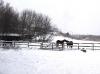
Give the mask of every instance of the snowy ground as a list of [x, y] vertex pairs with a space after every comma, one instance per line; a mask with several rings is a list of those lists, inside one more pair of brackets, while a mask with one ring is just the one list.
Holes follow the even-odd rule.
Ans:
[[[8, 49], [6, 49], [0, 48], [0, 74], [100, 74], [100, 50], [87, 50], [87, 52], [85, 53], [79, 50], [68, 50], [67, 48], [62, 51], [46, 50], [39, 49], [39, 47], [29, 47], [31, 48], [26, 47], [24, 48]], [[60, 37], [56, 38], [54, 39], [60, 39]], [[79, 42], [81, 42], [80, 40]]]
[[88, 50], [87, 53], [85, 53], [79, 50], [72, 50], [56, 51], [46, 50], [34, 49], [36, 50], [32, 49], [24, 48], [20, 50], [14, 50], [12, 49], [8, 50], [4, 50], [0, 49], [0, 74], [100, 74], [100, 51], [98, 50], [96, 51]]

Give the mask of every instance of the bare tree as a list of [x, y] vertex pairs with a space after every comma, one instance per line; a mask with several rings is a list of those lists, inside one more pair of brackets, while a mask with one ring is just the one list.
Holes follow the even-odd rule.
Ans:
[[11, 7], [10, 7], [9, 3], [8, 3], [4, 5], [4, 3], [5, 2], [1, 1], [0, 6], [0, 30], [1, 28], [0, 32], [3, 33], [14, 33], [18, 32], [18, 13], [14, 11], [15, 10]]
[[23, 34], [27, 34], [33, 36], [35, 38], [41, 36], [47, 36], [45, 35], [49, 33], [51, 29], [51, 25], [50, 18], [49, 17], [35, 12], [35, 11], [26, 10], [24, 11], [23, 11], [20, 17], [22, 30], [24, 30], [22, 32]]
[[4, 2], [1, 0], [0, 1], [0, 33], [2, 33], [3, 29], [3, 24], [2, 23], [3, 19], [2, 19], [4, 11]]
[[32, 27], [34, 27], [34, 23], [36, 15], [35, 12], [30, 11], [28, 10], [24, 10], [20, 16], [21, 25], [22, 33], [25, 34], [31, 34]]
[[52, 28], [51, 23], [51, 19], [49, 17], [39, 13], [37, 13], [34, 11], [29, 10], [25, 10], [19, 15], [20, 14], [16, 12], [13, 7], [10, 6], [9, 3], [4, 4], [3, 0], [0, 0], [0, 33], [20, 33], [24, 36], [28, 36], [28, 38], [33, 38], [31, 37], [37, 38], [37, 37], [43, 40], [48, 39], [50, 38], [48, 34], [52, 35], [52, 33], [51, 33], [53, 29]]

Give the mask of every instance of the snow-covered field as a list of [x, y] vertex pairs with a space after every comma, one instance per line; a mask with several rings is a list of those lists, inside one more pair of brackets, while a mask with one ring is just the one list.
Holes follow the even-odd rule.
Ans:
[[87, 52], [85, 53], [79, 50], [69, 50], [65, 49], [64, 51], [58, 51], [46, 50], [42, 50], [40, 49], [35, 47], [31, 48], [25, 47], [27, 48], [20, 48], [13, 50], [15, 49], [6, 49], [0, 48], [0, 74], [100, 74], [100, 50], [87, 50]]
[[38, 50], [30, 49], [26, 49], [24, 48], [20, 50], [12, 50], [14, 49], [6, 50], [2, 50], [1, 48], [0, 53], [0, 74], [100, 74], [100, 51], [94, 51], [88, 50], [87, 53], [84, 53], [78, 50], [72, 50], [58, 51], [44, 50], [36, 49]]

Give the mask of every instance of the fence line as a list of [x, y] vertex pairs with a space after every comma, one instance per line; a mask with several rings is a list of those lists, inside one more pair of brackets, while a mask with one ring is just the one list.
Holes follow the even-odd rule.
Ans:
[[86, 48], [91, 47], [92, 50], [96, 50], [96, 49], [100, 50], [100, 43], [75, 43], [73, 44], [77, 44], [72, 47], [78, 47], [78, 49], [84, 48], [88, 47]]
[[[7, 44], [8, 45], [12, 44], [11, 45], [14, 47], [16, 47], [18, 45], [26, 45], [28, 47], [33, 46], [37, 46], [43, 49], [45, 49], [49, 48], [53, 50], [53, 49], [57, 49], [56, 44], [57, 43], [40, 43], [36, 44], [35, 42], [23, 41], [0, 41], [0, 47], [4, 47], [2, 46]], [[74, 43], [73, 46], [73, 48], [78, 49], [78, 50], [84, 48], [94, 50], [100, 50], [100, 43]], [[65, 43], [64, 45], [66, 45]], [[61, 46], [60, 45], [60, 47], [61, 47]]]
[[4, 47], [8, 46], [7, 47], [9, 46], [10, 47], [15, 47], [19, 45], [19, 46], [22, 45], [23, 45], [27, 47], [34, 46], [39, 46], [40, 48], [40, 44], [32, 44], [36, 42], [23, 41], [0, 41], [0, 46], [1, 48]]
[[[73, 48], [75, 48], [79, 50], [80, 49], [86, 48], [87, 49], [96, 50], [100, 50], [100, 43], [73, 43]], [[44, 43], [42, 44], [41, 45], [42, 49], [48, 48], [48, 46], [51, 46], [52, 51], [54, 48], [55, 50], [56, 44], [54, 43], [50, 43], [48, 44]], [[66, 44], [63, 45], [66, 46]], [[61, 46], [61, 45], [60, 44], [60, 46]]]

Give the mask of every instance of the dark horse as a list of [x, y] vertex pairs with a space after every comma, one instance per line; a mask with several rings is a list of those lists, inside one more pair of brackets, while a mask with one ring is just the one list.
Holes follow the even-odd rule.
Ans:
[[68, 47], [72, 48], [73, 46], [73, 41], [69, 41], [64, 39], [63, 41], [66, 42], [67, 46], [68, 49]]
[[73, 46], [73, 41], [69, 41], [68, 43], [67, 41], [67, 47], [68, 47], [72, 48]]
[[56, 43], [56, 47], [60, 46], [58, 45], [61, 44], [63, 46], [64, 43], [63, 40], [57, 40]]
[[63, 49], [64, 46], [64, 40], [57, 40], [56, 43], [56, 47], [60, 46], [59, 45], [60, 43]]
[[63, 49], [64, 46], [64, 42], [66, 42], [67, 46], [68, 47], [72, 48], [73, 46], [73, 42], [72, 41], [64, 40], [66, 39], [62, 40], [57, 40], [56, 43], [56, 47], [58, 47], [60, 43], [61, 44]]

